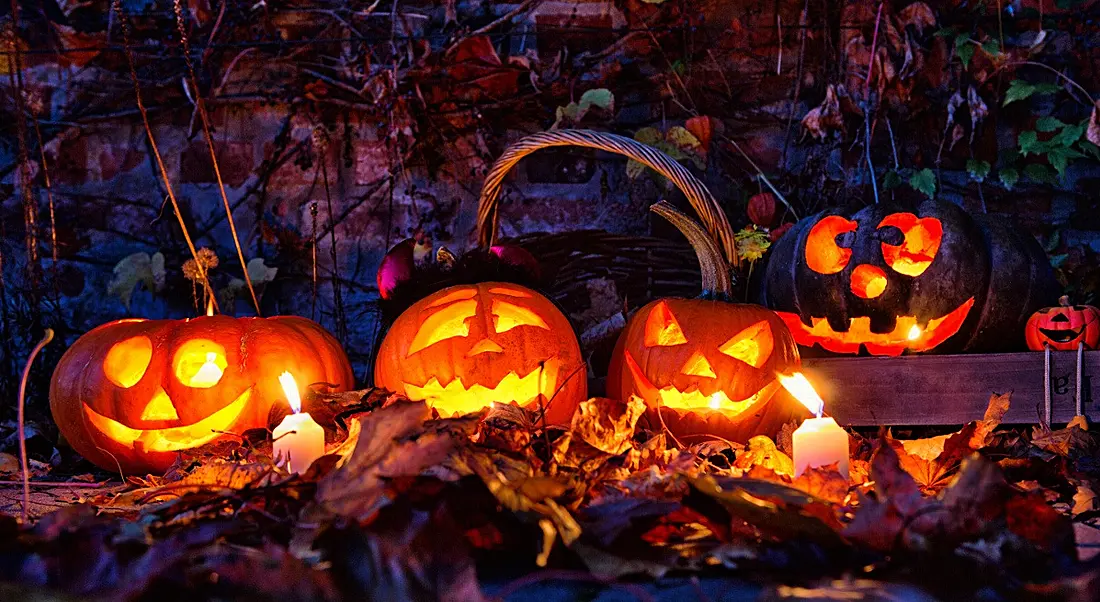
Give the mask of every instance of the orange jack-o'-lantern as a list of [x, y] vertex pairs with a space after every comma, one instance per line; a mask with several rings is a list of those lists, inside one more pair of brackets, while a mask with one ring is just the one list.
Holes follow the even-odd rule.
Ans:
[[398, 317], [380, 345], [375, 366], [376, 385], [428, 403], [445, 416], [476, 412], [495, 403], [515, 404], [535, 409], [543, 407], [548, 423], [568, 422], [578, 404], [586, 398], [587, 377], [576, 337], [568, 320], [552, 302], [531, 289], [510, 283], [488, 282], [447, 287], [417, 302]]
[[285, 397], [277, 377], [287, 370], [301, 383], [326, 382], [344, 390], [353, 386], [353, 372], [339, 343], [317, 323], [298, 317], [244, 318], [209, 316], [179, 321], [128, 319], [103, 325], [84, 334], [66, 351], [55, 369], [50, 390], [51, 410], [61, 432], [76, 451], [103, 469], [128, 473], [163, 471], [174, 461], [179, 451], [204, 445], [224, 436], [266, 426], [271, 405]]
[[796, 372], [800, 365], [797, 346], [785, 323], [773, 312], [758, 305], [730, 303], [720, 299], [730, 295], [729, 272], [715, 243], [698, 224], [663, 202], [651, 208], [685, 232], [700, 258], [706, 299], [659, 299], [644, 306], [632, 316], [620, 338], [612, 359], [607, 381], [608, 395], [624, 400], [634, 394], [645, 401], [653, 423], [663, 423], [676, 436], [707, 434], [743, 441], [756, 434], [773, 434], [791, 415], [805, 410], [784, 395], [784, 404], [773, 399], [780, 388], [776, 375]]
[[1048, 303], [1056, 286], [1050, 264], [1037, 242], [1030, 236], [984, 215], [972, 215], [952, 203], [927, 201], [909, 209], [882, 203], [851, 213], [829, 212], [801, 220], [771, 251], [762, 284], [762, 302], [781, 314], [800, 345], [846, 354], [899, 355], [905, 352], [1004, 350], [1022, 346], [1021, 327], [1032, 312]]
[[1076, 350], [1080, 344], [1087, 349], [1096, 349], [1100, 341], [1100, 309], [1087, 305], [1072, 305], [1067, 296], [1060, 297], [1059, 306], [1040, 309], [1030, 317], [1025, 328], [1025, 336], [1029, 349], [1040, 351], [1047, 347], [1057, 350]]

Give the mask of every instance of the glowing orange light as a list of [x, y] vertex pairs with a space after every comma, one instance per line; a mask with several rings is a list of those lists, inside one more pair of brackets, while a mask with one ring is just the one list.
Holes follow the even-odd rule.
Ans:
[[939, 220], [932, 217], [920, 218], [910, 213], [890, 214], [879, 224], [878, 228], [893, 226], [902, 231], [905, 240], [899, 245], [881, 244], [884, 259], [891, 268], [902, 274], [915, 277], [921, 275], [930, 265], [938, 252], [943, 236], [943, 227]]
[[297, 384], [295, 379], [290, 372], [286, 371], [279, 376], [279, 381], [288, 402], [293, 412], [296, 414], [301, 412], [301, 401]]
[[922, 336], [922, 331], [920, 327], [914, 324], [910, 329], [907, 335], [907, 339], [911, 341], [917, 340]]
[[806, 377], [801, 372], [796, 372], [790, 375], [777, 375], [779, 382], [786, 390], [809, 410], [818, 417], [822, 416], [824, 409], [824, 403], [823, 401]]
[[851, 280], [851, 291], [857, 296], [864, 299], [870, 299], [878, 297], [885, 291], [888, 282], [885, 272], [881, 269], [875, 266], [863, 264], [858, 266], [852, 271]]
[[809, 232], [806, 239], [806, 263], [809, 268], [817, 273], [826, 274], [838, 273], [846, 267], [852, 255], [852, 250], [838, 245], [835, 239], [841, 234], [855, 231], [858, 226], [857, 222], [833, 215], [825, 217], [818, 221]]
[[710, 408], [716, 410], [721, 408], [722, 399], [722, 395], [720, 393], [716, 393], [711, 396], [709, 406]]
[[211, 298], [207, 300], [206, 309], [206, 316], [210, 317], [214, 315], [214, 310], [213, 299]]

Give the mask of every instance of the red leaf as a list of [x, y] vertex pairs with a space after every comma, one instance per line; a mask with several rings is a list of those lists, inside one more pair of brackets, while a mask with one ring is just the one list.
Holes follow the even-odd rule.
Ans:
[[776, 218], [776, 198], [771, 192], [764, 192], [754, 195], [749, 199], [747, 209], [748, 216], [751, 222], [759, 226], [766, 227], [770, 226]]
[[476, 61], [493, 65], [501, 65], [502, 63], [489, 37], [484, 35], [467, 38], [458, 44], [454, 51], [453, 61], [456, 63], [470, 61]]

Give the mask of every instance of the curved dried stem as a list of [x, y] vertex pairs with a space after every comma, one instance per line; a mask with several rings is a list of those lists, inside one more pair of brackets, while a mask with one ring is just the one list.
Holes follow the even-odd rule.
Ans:
[[226, 214], [229, 227], [242, 269], [244, 279], [256, 311], [257, 317], [262, 317], [260, 305], [252, 283], [235, 224], [217, 159], [205, 104], [200, 92], [192, 60], [190, 54], [190, 47], [183, 20], [183, 11], [179, 0], [174, 0], [174, 10], [178, 31], [180, 35], [183, 53], [194, 98], [196, 108], [207, 144], [211, 162]]
[[732, 293], [732, 283], [727, 265], [716, 242], [697, 222], [665, 201], [660, 201], [650, 207], [651, 211], [661, 216], [683, 233], [696, 253], [700, 265], [703, 291], [703, 296], [718, 296], [728, 298]]
[[52, 329], [46, 328], [42, 338], [32, 350], [24, 367], [20, 384], [17, 413], [19, 446], [23, 489], [23, 501], [21, 515], [22, 523], [26, 524], [28, 520], [28, 509], [30, 501], [29, 471], [26, 447], [25, 420], [25, 392], [30, 370], [34, 360], [43, 347], [53, 339], [54, 333]]
[[147, 112], [142, 96], [134, 59], [130, 46], [129, 32], [130, 28], [120, 0], [112, 0], [112, 7], [119, 20], [122, 33], [124, 54], [126, 55], [137, 104], [154, 158], [182, 232], [185, 241], [198, 269], [205, 290], [216, 311], [218, 306], [213, 289], [209, 281], [207, 269], [199, 260], [197, 250], [188, 230], [170, 182], [165, 164], [161, 156], [152, 131]]

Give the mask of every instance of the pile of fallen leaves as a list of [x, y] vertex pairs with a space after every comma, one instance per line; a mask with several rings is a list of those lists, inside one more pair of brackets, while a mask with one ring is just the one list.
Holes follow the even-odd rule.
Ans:
[[596, 398], [582, 404], [568, 427], [545, 427], [533, 413], [508, 405], [465, 417], [437, 418], [428, 406], [372, 390], [323, 399], [340, 440], [305, 475], [288, 475], [273, 466], [263, 433], [182, 457], [168, 474], [90, 488], [23, 527], [13, 515], [0, 519], [0, 589], [7, 600], [30, 595], [105, 599], [394, 600], [474, 600], [507, 596], [541, 581], [569, 579], [620, 587], [642, 600], [652, 597], [638, 584], [654, 580], [733, 580], [759, 584], [771, 599], [862, 599], [1009, 598], [1093, 600], [1100, 596], [1100, 562], [1081, 559], [1098, 539], [1090, 522], [1100, 517], [1098, 440], [1082, 418], [1059, 430], [998, 428], [1009, 398], [993, 397], [986, 416], [949, 435], [901, 441], [885, 430], [867, 438], [853, 433], [851, 483], [830, 466], [792, 478], [790, 426], [776, 439], [757, 437], [744, 446], [714, 440], [677, 450], [665, 436], [639, 427], [644, 405]]

